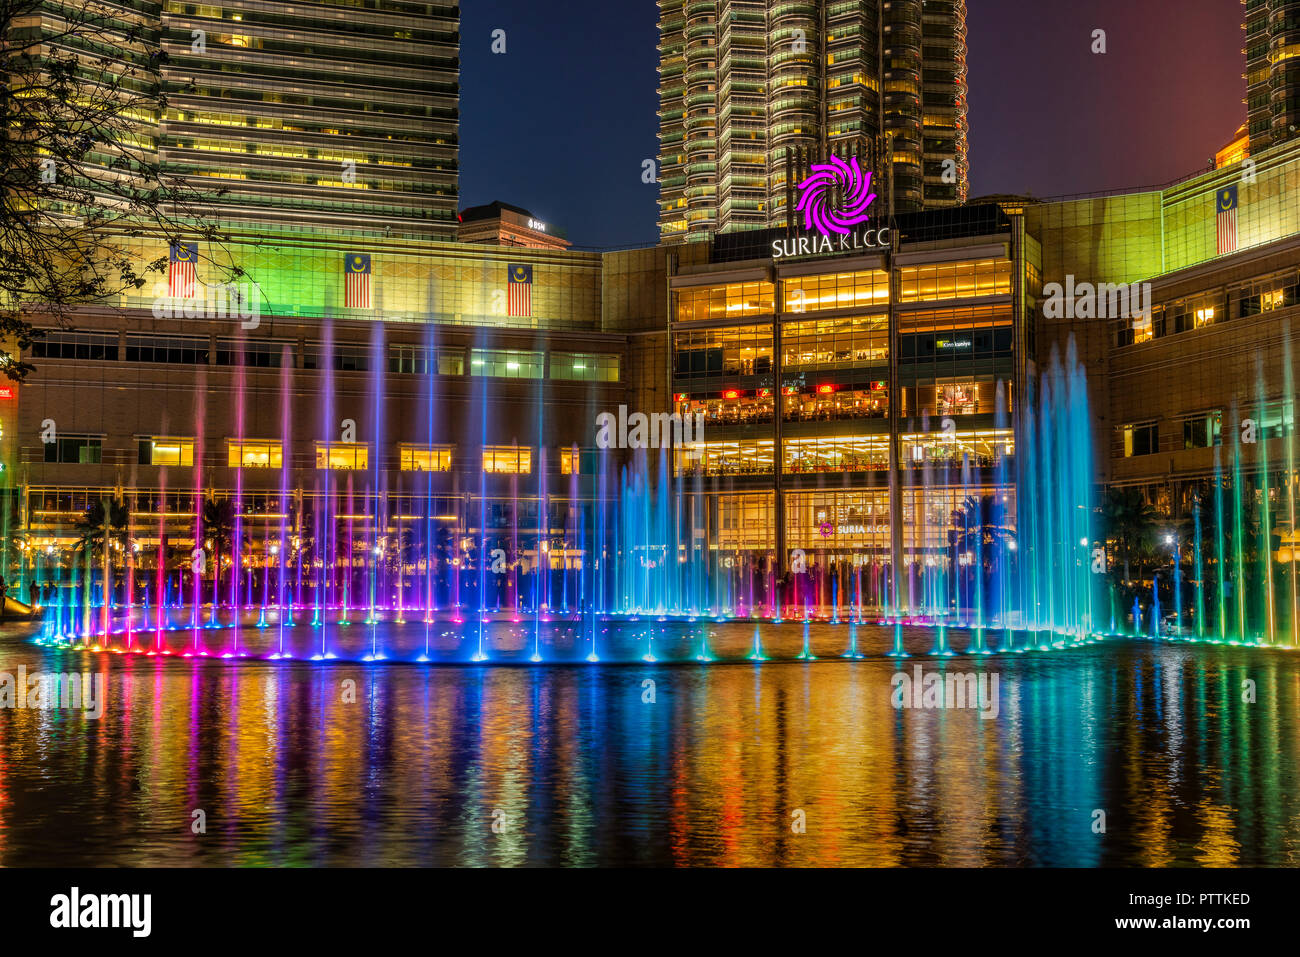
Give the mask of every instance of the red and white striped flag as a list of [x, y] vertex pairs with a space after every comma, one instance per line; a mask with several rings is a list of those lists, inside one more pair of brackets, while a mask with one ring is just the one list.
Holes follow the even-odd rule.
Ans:
[[371, 258], [369, 254], [346, 254], [344, 263], [345, 277], [345, 308], [369, 309], [371, 298]]
[[531, 300], [532, 266], [528, 264], [508, 264], [508, 317], [531, 317]]
[[168, 279], [168, 293], [169, 297], [190, 298], [195, 296], [196, 278], [197, 244], [181, 243], [169, 246]]
[[1216, 197], [1217, 219], [1217, 249], [1219, 256], [1237, 251], [1238, 245], [1238, 189], [1235, 185], [1218, 190]]

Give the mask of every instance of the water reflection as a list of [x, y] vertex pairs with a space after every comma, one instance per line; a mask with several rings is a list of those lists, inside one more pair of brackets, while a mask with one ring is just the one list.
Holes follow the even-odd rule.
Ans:
[[[1294, 787], [1299, 746], [1300, 685], [1293, 655], [1261, 649], [1108, 644], [1046, 654], [944, 659], [914, 657], [903, 668], [997, 671], [1001, 696], [998, 718], [983, 721], [976, 710], [895, 710], [890, 701], [896, 664], [884, 659], [755, 665], [495, 668], [167, 660], [51, 652], [9, 638], [0, 638], [0, 670], [97, 668], [108, 680], [108, 708], [98, 722], [75, 712], [0, 710], [0, 865], [597, 865], [1215, 865], [1300, 863], [1300, 796]], [[206, 834], [191, 833], [196, 809], [206, 815]], [[1245, 679], [1255, 681], [1257, 704], [1242, 700]], [[1105, 834], [1092, 831], [1097, 811], [1105, 813]], [[807, 831], [794, 833], [800, 811]]]

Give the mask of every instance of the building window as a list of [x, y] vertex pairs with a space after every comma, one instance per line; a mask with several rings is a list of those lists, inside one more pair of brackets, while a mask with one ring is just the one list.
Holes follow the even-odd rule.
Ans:
[[881, 418], [888, 415], [888, 394], [886, 382], [878, 380], [861, 389], [842, 389], [834, 384], [825, 383], [804, 391], [792, 386], [786, 388], [783, 406], [785, 421], [818, 421]]
[[786, 323], [782, 329], [783, 362], [790, 369], [814, 368], [884, 363], [888, 361], [888, 348], [889, 336], [887, 315], [793, 322]]
[[581, 456], [579, 450], [575, 447], [561, 447], [559, 450], [561, 473], [563, 475], [569, 475], [580, 474], [581, 469], [580, 462]]
[[368, 445], [364, 443], [336, 443], [316, 442], [316, 469], [345, 470], [363, 470], [368, 468]]
[[881, 269], [860, 272], [787, 278], [783, 280], [783, 311], [787, 313], [802, 313], [823, 310], [862, 308], [887, 305], [889, 301], [889, 274]]
[[483, 449], [483, 470], [488, 473], [503, 474], [531, 474], [531, 449], [527, 447], [513, 446], [488, 446]]
[[99, 464], [102, 459], [102, 437], [94, 436], [60, 436], [55, 442], [44, 444], [44, 461], [52, 463], [77, 464]]
[[282, 448], [280, 442], [263, 440], [227, 440], [228, 455], [227, 460], [229, 468], [278, 468], [282, 466]]
[[1152, 454], [1158, 451], [1158, 427], [1156, 422], [1151, 422], [1126, 426], [1123, 430], [1124, 448], [1124, 457], [1131, 457]]
[[209, 340], [203, 337], [127, 335], [125, 355], [127, 362], [139, 362], [202, 365], [209, 364]]
[[[332, 368], [337, 371], [370, 371], [370, 355], [369, 348], [364, 346], [336, 345], [333, 351]], [[304, 349], [303, 362], [303, 369], [322, 369], [323, 343], [308, 343]]]
[[906, 468], [922, 468], [928, 465], [940, 467], [959, 468], [968, 463], [973, 468], [993, 468], [1014, 455], [1014, 439], [1011, 430], [984, 430], [949, 433], [913, 433], [900, 436], [902, 463]]
[[419, 446], [403, 444], [399, 446], [400, 468], [404, 471], [433, 472], [448, 472], [451, 467], [453, 447], [449, 445], [443, 446]]
[[676, 291], [676, 317], [678, 321], [737, 318], [769, 314], [774, 312], [774, 285], [765, 281], [755, 281], [714, 287], [686, 288]]
[[[286, 350], [291, 348], [289, 343], [272, 341], [247, 341], [242, 343], [232, 339], [218, 339], [216, 364], [226, 366], [239, 365], [242, 352], [242, 363], [245, 367], [264, 368], [281, 368], [285, 361]], [[290, 351], [288, 362], [289, 366], [293, 365]]]
[[32, 358], [73, 359], [100, 361], [117, 361], [119, 354], [117, 335], [55, 330], [43, 330], [43, 337], [32, 341], [31, 352]]
[[674, 448], [674, 467], [678, 476], [702, 475], [752, 475], [772, 473], [774, 462], [774, 442], [770, 440], [741, 440], [733, 442], [703, 443]]
[[748, 326], [729, 328], [685, 331], [674, 334], [675, 376], [679, 379], [715, 378], [732, 380], [753, 375], [770, 376], [772, 370], [773, 338], [771, 326]]
[[1185, 418], [1183, 424], [1183, 431], [1184, 449], [1208, 448], [1222, 445], [1221, 425], [1222, 413], [1217, 410], [1209, 413]]
[[900, 302], [936, 301], [995, 295], [1009, 295], [1012, 290], [1012, 265], [1010, 260], [980, 260], [982, 261], [926, 266], [904, 267], [900, 270]]
[[843, 437], [796, 439], [786, 441], [784, 470], [788, 473], [833, 472], [867, 472], [887, 469], [889, 464], [889, 440], [887, 436], [865, 437]]
[[414, 374], [427, 375], [435, 372], [439, 375], [464, 375], [464, 350], [440, 349], [430, 349], [419, 345], [397, 344], [390, 346], [389, 357], [389, 372], [396, 374]]
[[531, 379], [539, 379], [543, 377], [544, 361], [544, 353], [540, 351], [473, 349], [471, 353], [471, 375], [502, 378]]
[[610, 382], [619, 382], [620, 358], [616, 355], [555, 352], [551, 354], [550, 377], [557, 380], [597, 381]]
[[194, 440], [189, 438], [167, 437], [147, 437], [139, 440], [138, 447], [139, 455], [137, 464], [160, 466], [192, 466], [194, 455]]

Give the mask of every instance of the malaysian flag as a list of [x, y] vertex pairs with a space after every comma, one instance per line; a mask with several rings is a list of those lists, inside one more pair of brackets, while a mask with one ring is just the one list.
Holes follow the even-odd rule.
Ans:
[[509, 264], [508, 269], [508, 317], [531, 317], [531, 302], [532, 266], [525, 264]]
[[371, 258], [369, 254], [350, 254], [345, 254], [344, 269], [346, 277], [345, 290], [345, 308], [369, 309], [371, 288]]
[[1234, 185], [1218, 190], [1216, 197], [1217, 221], [1217, 247], [1219, 255], [1236, 252], [1238, 243], [1238, 187]]
[[195, 296], [196, 288], [197, 243], [180, 243], [169, 246], [168, 279], [168, 295], [172, 297], [191, 298]]

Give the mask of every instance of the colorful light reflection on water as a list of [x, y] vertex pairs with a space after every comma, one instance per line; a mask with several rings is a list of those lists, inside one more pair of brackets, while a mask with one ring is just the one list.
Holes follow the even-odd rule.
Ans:
[[[211, 661], [50, 651], [8, 635], [0, 639], [0, 671], [98, 669], [109, 681], [108, 711], [96, 722], [72, 712], [0, 711], [0, 865], [1060, 865], [1300, 864], [1300, 794], [1293, 786], [1300, 754], [1300, 679], [1294, 654], [1278, 649], [1107, 642], [1053, 652], [939, 659], [920, 653], [901, 664], [884, 657], [703, 666], [634, 664], [617, 667], [436, 667], [248, 661], [236, 669]], [[890, 676], [918, 664], [928, 669], [990, 669], [1001, 675], [1000, 714], [985, 721], [974, 711], [894, 710]], [[857, 638], [864, 652], [890, 647], [895, 633], [862, 627]], [[814, 650], [847, 637], [845, 626], [812, 625]], [[207, 812], [207, 834], [191, 834], [193, 810]], [[1091, 833], [1094, 809], [1107, 812], [1107, 834]], [[909, 649], [933, 642], [929, 631], [907, 632]], [[1258, 703], [1242, 702], [1242, 681], [1256, 681]], [[806, 834], [790, 830], [795, 810], [806, 814]], [[346, 679], [356, 681], [356, 703], [344, 702]], [[492, 832], [495, 813], [505, 815], [505, 833]], [[655, 703], [645, 703], [646, 680], [654, 681]]]

